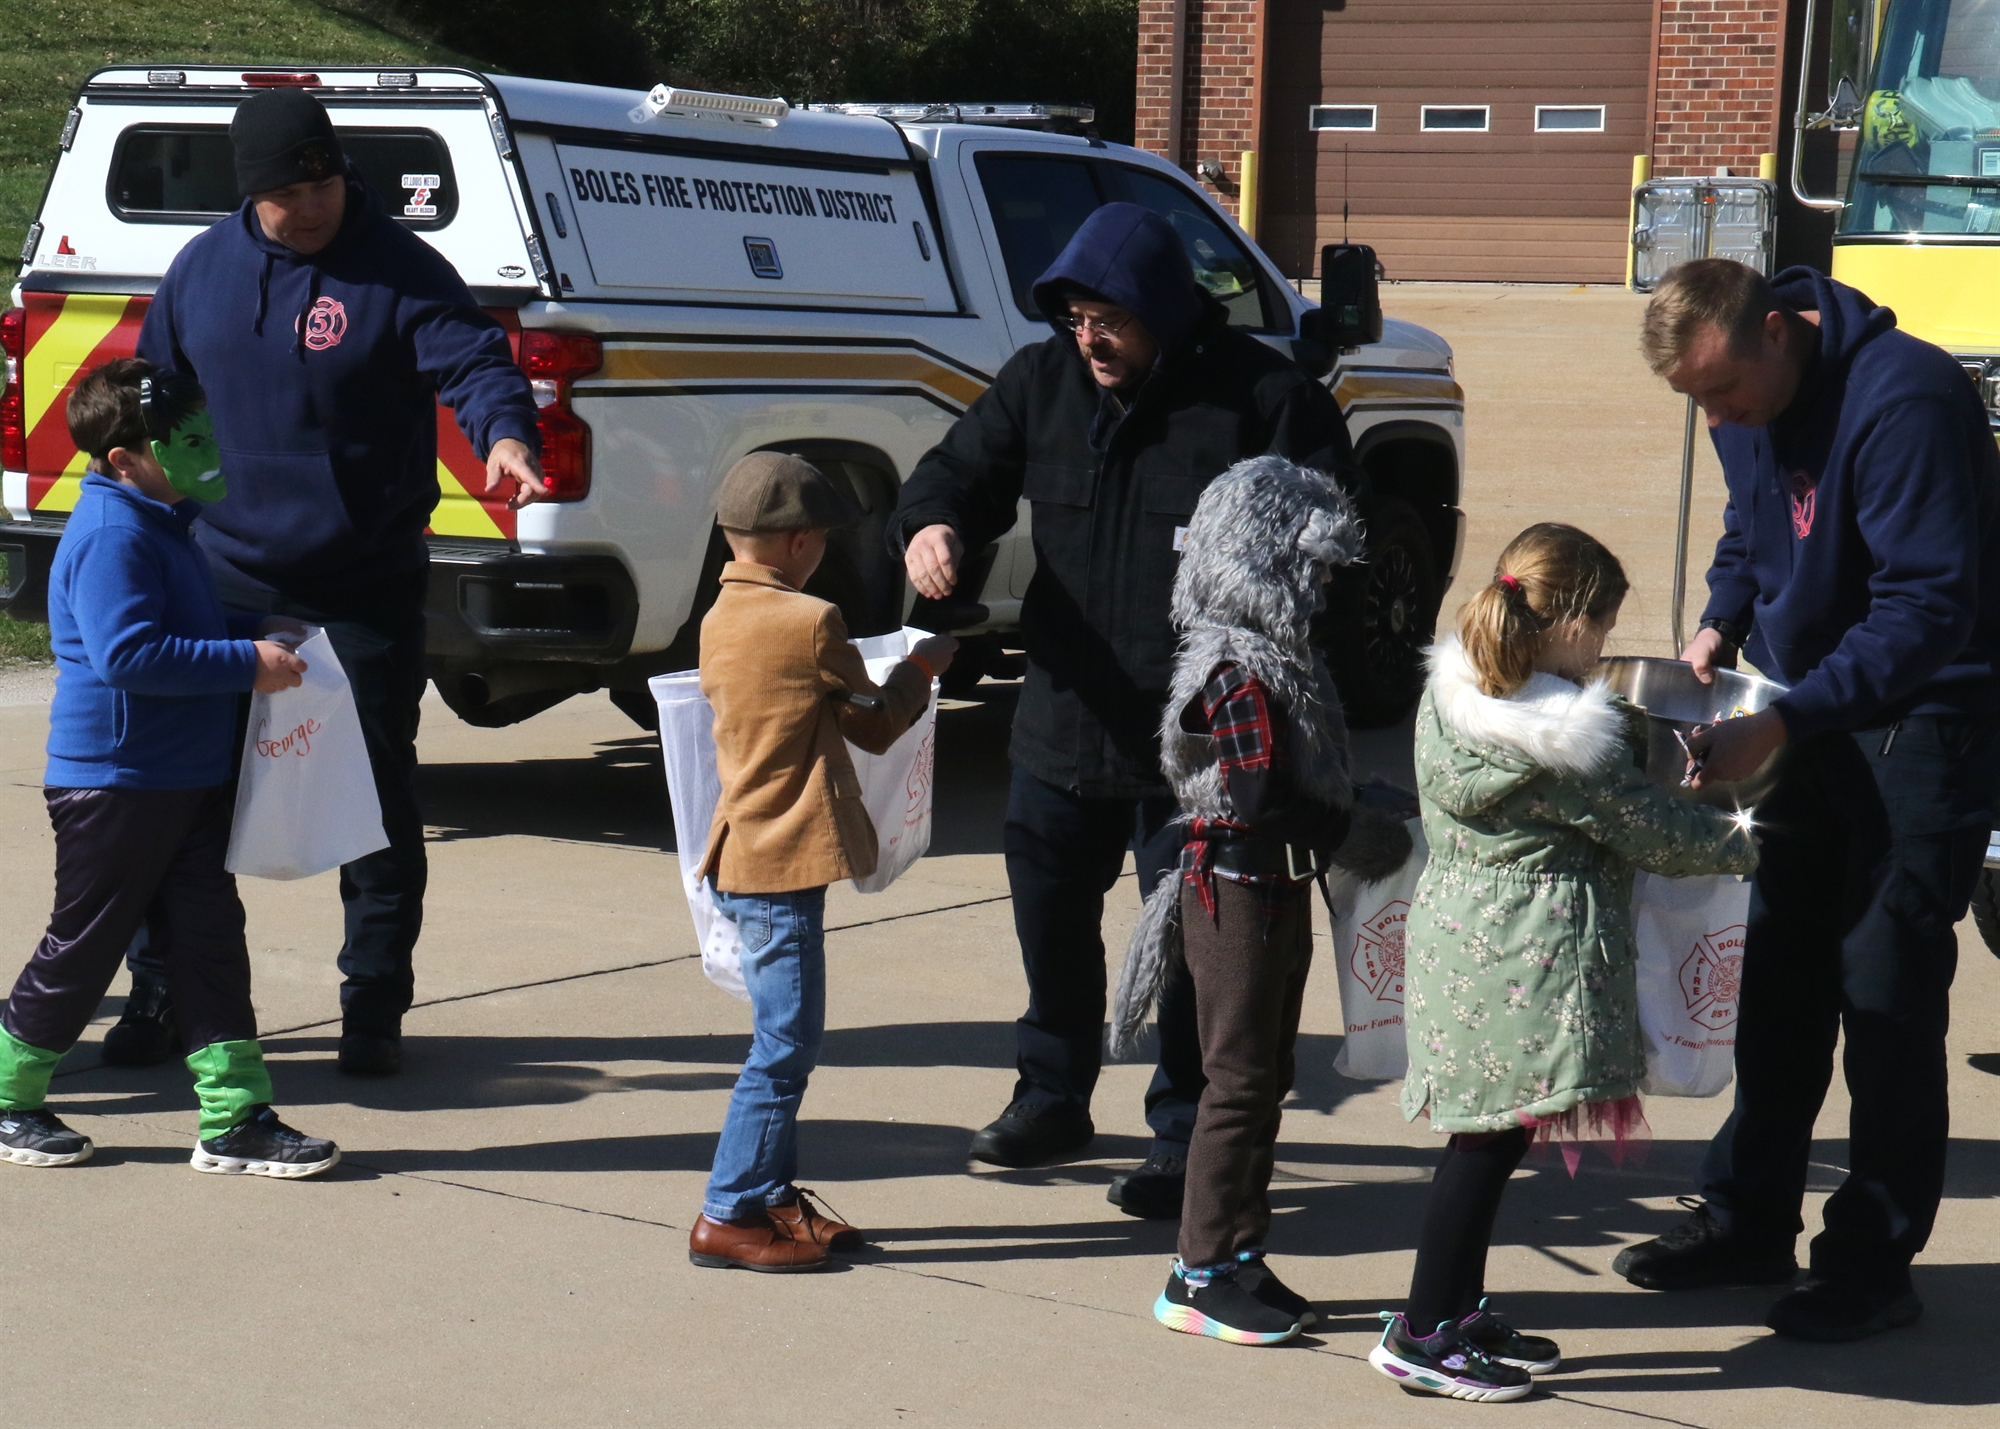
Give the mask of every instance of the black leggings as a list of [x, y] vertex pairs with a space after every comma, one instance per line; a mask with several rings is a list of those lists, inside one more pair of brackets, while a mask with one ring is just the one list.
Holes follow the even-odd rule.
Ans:
[[1485, 1266], [1493, 1225], [1505, 1186], [1529, 1147], [1528, 1131], [1519, 1128], [1499, 1133], [1452, 1136], [1433, 1179], [1423, 1219], [1406, 1318], [1412, 1334], [1428, 1337], [1445, 1321], [1457, 1322], [1473, 1311], [1484, 1292]]

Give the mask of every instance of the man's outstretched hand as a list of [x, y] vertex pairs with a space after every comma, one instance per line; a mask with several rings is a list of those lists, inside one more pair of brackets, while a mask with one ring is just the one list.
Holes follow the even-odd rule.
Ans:
[[905, 554], [906, 572], [918, 594], [931, 600], [944, 600], [952, 594], [957, 583], [964, 549], [959, 535], [949, 525], [938, 524], [922, 528], [908, 543]]
[[1701, 762], [1701, 768], [1691, 777], [1690, 786], [1697, 790], [1746, 778], [1755, 773], [1772, 754], [1787, 742], [1788, 733], [1782, 717], [1776, 709], [1767, 709], [1756, 714], [1724, 720], [1699, 729], [1687, 737], [1686, 745], [1691, 756]]
[[537, 458], [523, 442], [513, 438], [502, 438], [493, 444], [487, 460], [487, 477], [484, 493], [488, 498], [499, 494], [511, 483], [513, 488], [508, 504], [509, 508], [518, 510], [546, 495], [547, 490]]

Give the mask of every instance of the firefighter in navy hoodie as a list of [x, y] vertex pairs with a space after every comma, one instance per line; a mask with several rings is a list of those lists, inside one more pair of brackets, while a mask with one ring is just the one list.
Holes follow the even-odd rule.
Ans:
[[510, 489], [516, 507], [542, 495], [535, 402], [498, 323], [485, 314], [445, 259], [391, 219], [348, 166], [325, 108], [301, 89], [277, 89], [244, 100], [229, 127], [243, 206], [186, 245], [163, 278], [145, 319], [137, 351], [151, 362], [196, 376], [206, 389], [229, 480], [229, 499], [206, 509], [195, 533], [228, 606], [323, 624], [353, 687], [390, 845], [341, 869], [345, 911], [340, 1069], [353, 1074], [390, 1073], [399, 1069], [401, 1019], [413, 998], [412, 951], [420, 930], [427, 867], [414, 788], [419, 700], [425, 683], [426, 527], [438, 498], [434, 404], [441, 398], [488, 466], [488, 494]]
[[1762, 714], [1725, 721], [1690, 741], [1705, 782], [1740, 778], [1782, 749], [1778, 785], [1755, 812], [1763, 846], [1750, 906], [1737, 1032], [1735, 1109], [1710, 1146], [1702, 1171], [1704, 1202], [1682, 1226], [1622, 1253], [1615, 1267], [1637, 1286], [1665, 1290], [1722, 1284], [1785, 1284], [1792, 1280], [1813, 1125], [1829, 1085], [1838, 1033], [1851, 1100], [1849, 1174], [1825, 1206], [1806, 1285], [1777, 1301], [1768, 1324], [1782, 1334], [1815, 1341], [1847, 1341], [1913, 1322], [1922, 1312], [1908, 1269], [1933, 1227], [1942, 1191], [1948, 1131], [1945, 1037], [1956, 952], [1953, 925], [1965, 916], [2000, 787], [2000, 461], [1983, 403], [1953, 356], [1898, 331], [1893, 312], [1805, 267], [1770, 280], [1733, 261], [1703, 259], [1667, 273], [1646, 311], [1641, 346], [1652, 368], [1706, 410], [1729, 493], [1702, 627], [1683, 655], [1704, 677], [1741, 651], [1790, 691]]

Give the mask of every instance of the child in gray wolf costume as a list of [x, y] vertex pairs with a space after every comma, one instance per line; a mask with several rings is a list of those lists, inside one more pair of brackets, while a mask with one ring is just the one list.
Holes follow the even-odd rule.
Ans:
[[1310, 887], [1316, 871], [1337, 865], [1372, 881], [1400, 867], [1411, 847], [1400, 820], [1358, 801], [1349, 773], [1347, 731], [1338, 695], [1309, 634], [1333, 568], [1356, 559], [1363, 535], [1349, 499], [1331, 478], [1273, 456], [1241, 461], [1208, 485], [1191, 520], [1172, 596], [1172, 618], [1183, 635], [1162, 729], [1163, 767], [1188, 821], [1179, 879], [1163, 879], [1146, 906], [1121, 973], [1110, 1036], [1114, 1056], [1131, 1050], [1171, 960], [1183, 957], [1194, 982], [1203, 1069], [1207, 1077], [1189, 1153], [1177, 1259], [1154, 1313], [1169, 1328], [1243, 1344], [1279, 1344], [1313, 1321], [1307, 1301], [1283, 1285], [1262, 1259], [1281, 1102], [1294, 1080], [1294, 1047], [1311, 956]]

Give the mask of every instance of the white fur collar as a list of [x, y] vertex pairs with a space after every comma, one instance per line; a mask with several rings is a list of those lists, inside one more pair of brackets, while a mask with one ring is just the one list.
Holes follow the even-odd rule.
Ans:
[[1624, 736], [1624, 720], [1602, 680], [1580, 687], [1555, 675], [1536, 672], [1520, 690], [1502, 699], [1485, 695], [1457, 637], [1447, 637], [1427, 652], [1434, 706], [1442, 723], [1474, 745], [1495, 746], [1539, 766], [1577, 774], [1588, 772], [1614, 753]]

